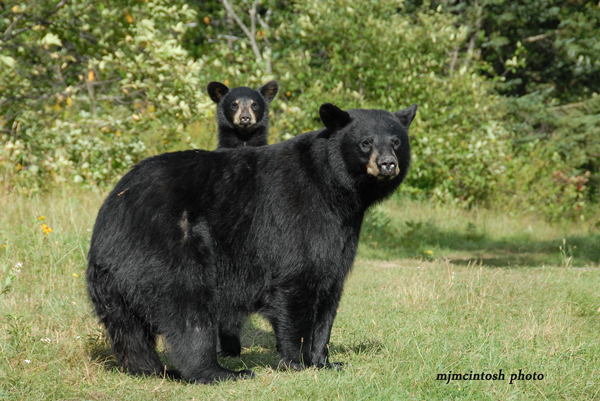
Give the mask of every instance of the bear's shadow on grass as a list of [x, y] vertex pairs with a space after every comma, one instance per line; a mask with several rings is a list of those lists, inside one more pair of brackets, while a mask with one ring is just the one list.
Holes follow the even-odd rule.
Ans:
[[[566, 235], [562, 237], [558, 232], [554, 240], [540, 240], [535, 238], [535, 234], [526, 232], [517, 233], [513, 236], [501, 239], [492, 239], [487, 231], [470, 223], [464, 229], [444, 230], [431, 221], [417, 222], [408, 221], [403, 225], [396, 226], [390, 222], [383, 228], [374, 227], [367, 218], [361, 236], [361, 247], [368, 256], [378, 255], [387, 258], [412, 258], [419, 257], [429, 259], [444, 257], [444, 253], [449, 251], [451, 262], [459, 264], [471, 264], [475, 263], [493, 267], [559, 265], [586, 266], [600, 264], [600, 234], [594, 232], [587, 235]], [[428, 257], [427, 250], [437, 249], [434, 255]]]
[[255, 325], [249, 320], [244, 327], [242, 337], [242, 353], [240, 358], [220, 358], [220, 362], [226, 367], [232, 369], [237, 370], [246, 368], [251, 369], [257, 367], [271, 368], [276, 369], [279, 364], [279, 356], [276, 349], [276, 341], [274, 333], [269, 330], [265, 330]]
[[[276, 349], [276, 341], [274, 333], [255, 326], [250, 322], [245, 325], [242, 338], [242, 353], [240, 358], [226, 357], [219, 357], [220, 362], [223, 366], [233, 370], [260, 368], [277, 369], [280, 363], [280, 359]], [[91, 361], [102, 366], [109, 371], [122, 370], [113, 353], [108, 339], [102, 334], [89, 337], [86, 343], [86, 349]], [[347, 344], [338, 344], [330, 343], [330, 355], [335, 359], [336, 355], [343, 354], [354, 354], [358, 355], [373, 354], [378, 354], [385, 350], [385, 344], [377, 339], [359, 338]], [[174, 369], [169, 360], [168, 353], [165, 349], [164, 340], [159, 339], [158, 353], [161, 360], [166, 364], [169, 369]]]
[[89, 356], [91, 362], [103, 366], [107, 370], [119, 370], [121, 367], [117, 361], [115, 356], [112, 351], [110, 344], [107, 338], [100, 329], [97, 334], [88, 336], [85, 345], [86, 352]]
[[[276, 348], [276, 340], [273, 332], [264, 330], [254, 326], [249, 321], [244, 327], [242, 339], [242, 353], [241, 358], [225, 357], [219, 357], [219, 361], [223, 366], [233, 370], [247, 369], [257, 367], [263, 367], [276, 369], [279, 364], [279, 358]], [[96, 334], [88, 336], [85, 347], [91, 362], [101, 365], [107, 371], [122, 370], [112, 350], [110, 343], [103, 330], [99, 330]], [[170, 362], [166, 344], [163, 338], [159, 337], [157, 343], [158, 343], [157, 352], [162, 362], [170, 369], [176, 368]]]
[[[475, 262], [494, 267], [510, 266], [512, 265], [523, 266], [562, 265], [583, 266], [596, 265], [600, 264], [600, 247], [596, 244], [600, 244], [600, 235], [591, 234], [587, 236], [567, 236], [563, 239], [549, 240], [537, 240], [531, 237], [521, 239], [517, 237], [499, 241], [490, 240], [486, 235], [479, 242], [473, 241], [465, 241], [463, 246], [455, 245], [453, 249], [466, 251], [471, 254], [461, 258], [456, 258], [453, 262], [466, 264]], [[446, 233], [450, 237], [457, 238], [457, 233]], [[453, 243], [448, 237], [448, 243]]]

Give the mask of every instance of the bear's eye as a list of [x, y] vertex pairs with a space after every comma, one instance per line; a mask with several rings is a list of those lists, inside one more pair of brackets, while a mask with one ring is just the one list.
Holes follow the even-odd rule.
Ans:
[[234, 111], [238, 109], [238, 104], [236, 103], [232, 103], [230, 106], [231, 109], [234, 110]]
[[253, 110], [257, 110], [259, 107], [257, 103], [255, 102], [254, 101], [251, 105], [251, 107]]
[[372, 139], [364, 139], [360, 144], [360, 148], [361, 146], [362, 150], [366, 151], [370, 150], [372, 141], [370, 140]]
[[399, 147], [401, 142], [400, 141], [398, 138], [392, 138], [391, 143], [394, 148], [395, 148]]

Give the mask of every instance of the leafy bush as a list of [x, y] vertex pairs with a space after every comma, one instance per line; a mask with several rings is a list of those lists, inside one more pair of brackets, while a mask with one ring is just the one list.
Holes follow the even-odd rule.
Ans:
[[506, 103], [508, 120], [506, 124], [512, 135], [511, 152], [515, 157], [510, 161], [504, 188], [505, 195], [509, 195], [510, 201], [506, 203], [511, 208], [537, 211], [556, 221], [563, 219], [584, 219], [586, 215], [593, 218], [597, 211], [599, 199], [597, 175], [599, 171], [600, 141], [600, 95], [585, 102], [555, 107], [546, 107], [548, 93], [535, 93], [524, 97], [508, 99]]
[[85, 2], [49, 2], [40, 0], [21, 4], [9, 4], [0, 23], [0, 31], [15, 33], [3, 36], [0, 60], [7, 67], [0, 70], [0, 86], [5, 89], [0, 96], [0, 128], [4, 145], [0, 152], [0, 178], [6, 187], [15, 186], [24, 191], [36, 191], [54, 182], [72, 181], [92, 186], [109, 183], [147, 154], [148, 141], [145, 132], [159, 131], [160, 148], [181, 134], [196, 114], [202, 114], [210, 103], [202, 91], [198, 91], [202, 61], [192, 60], [178, 42], [189, 24], [195, 21], [195, 12], [182, 2], [156, 0], [148, 2], [115, 1], [108, 5]]
[[[377, 108], [397, 110], [418, 102], [420, 108], [412, 128], [414, 163], [404, 188], [417, 196], [432, 196], [469, 205], [474, 202], [486, 202], [504, 171], [505, 158], [503, 140], [507, 134], [497, 120], [502, 116], [494, 110], [497, 99], [489, 94], [490, 85], [467, 66], [449, 71], [451, 56], [446, 49], [459, 46], [465, 41], [466, 31], [456, 26], [456, 18], [446, 13], [427, 10], [410, 15], [402, 11], [400, 2], [391, 0], [356, 2], [310, 0], [293, 4], [291, 13], [281, 12], [277, 2], [265, 2], [257, 13], [272, 19], [271, 29], [264, 28], [248, 39], [240, 26], [226, 22], [229, 14], [209, 3], [199, 12], [202, 18], [194, 45], [196, 52], [210, 58], [211, 50], [216, 49], [218, 56], [206, 64], [214, 67], [214, 76], [234, 82], [258, 84], [268, 69], [265, 60], [270, 59], [273, 71], [280, 82], [282, 93], [274, 110], [273, 126], [279, 140], [321, 127], [317, 114], [321, 103], [332, 102], [343, 108]], [[251, 13], [246, 7], [236, 7], [234, 12], [247, 26], [251, 26]], [[253, 54], [252, 40], [260, 49], [267, 49], [259, 61]], [[226, 36], [240, 39], [228, 43], [217, 38]]]
[[461, 46], [453, 48], [457, 55], [463, 55], [469, 60], [476, 61], [481, 72], [488, 77], [496, 77], [497, 88], [501, 93], [511, 96], [520, 96], [549, 89], [553, 89], [553, 96], [565, 103], [584, 100], [600, 90], [600, 48], [597, 41], [600, 29], [600, 8], [597, 1], [591, 0], [566, 1], [560, 0], [542, 0], [512, 1], [502, 0], [471, 2], [460, 0], [405, 0], [406, 9], [413, 11], [426, 7], [434, 9], [440, 7], [458, 18], [459, 24], [467, 31], [468, 41]]
[[[343, 108], [380, 108], [394, 111], [418, 102], [419, 111], [411, 129], [414, 160], [402, 191], [418, 198], [432, 198], [469, 207], [474, 204], [502, 204], [518, 209], [535, 209], [552, 219], [581, 218], [597, 209], [600, 183], [598, 139], [599, 106], [594, 97], [564, 106], [557, 100], [584, 97], [555, 84], [557, 65], [539, 68], [535, 54], [559, 54], [574, 88], [586, 87], [598, 71], [593, 42], [597, 12], [586, 2], [571, 5], [574, 15], [543, 9], [534, 10], [507, 2], [472, 4], [454, 0], [412, 1], [384, 0], [380, 1], [310, 0], [302, 2], [213, 0], [188, 3], [183, 0], [120, 0], [97, 4], [82, 1], [36, 0], [25, 2], [5, 1], [0, 20], [0, 120], [0, 186], [30, 193], [64, 181], [89, 186], [110, 185], [130, 166], [145, 156], [174, 149], [215, 146], [214, 105], [205, 94], [205, 84], [216, 79], [230, 86], [258, 86], [271, 79], [279, 79], [281, 91], [271, 108], [271, 143], [322, 127], [317, 113], [321, 103], [332, 102]], [[514, 99], [493, 94], [500, 87], [505, 93], [522, 94], [532, 89], [551, 88]], [[544, 32], [522, 11], [553, 22]], [[537, 48], [551, 38], [555, 38], [551, 50]], [[520, 43], [517, 39], [520, 34], [530, 35]]]

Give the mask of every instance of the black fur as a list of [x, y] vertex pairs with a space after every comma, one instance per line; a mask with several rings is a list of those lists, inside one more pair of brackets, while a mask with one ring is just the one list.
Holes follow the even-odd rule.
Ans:
[[[218, 329], [222, 322], [241, 321], [250, 313], [259, 312], [272, 323], [283, 365], [298, 369], [308, 366], [337, 367], [327, 359], [329, 338], [345, 279], [352, 266], [365, 210], [392, 193], [405, 177], [410, 161], [408, 129], [416, 111], [416, 104], [395, 114], [379, 110], [352, 110], [345, 112], [329, 103], [320, 107], [326, 128], [272, 146], [208, 151], [194, 150], [159, 155], [142, 161], [119, 181], [100, 209], [92, 236], [87, 273], [88, 289], [100, 320], [105, 326], [119, 363], [132, 374], [162, 374], [163, 368], [155, 350], [155, 335], [164, 335], [177, 374], [185, 380], [202, 383], [253, 376], [251, 371], [234, 372], [219, 365], [216, 350]], [[397, 175], [385, 171], [390, 155], [395, 159]], [[368, 163], [376, 163], [382, 174], [374, 176], [366, 171]], [[385, 155], [386, 165], [373, 155]]]
[[[268, 144], [268, 126], [269, 122], [268, 107], [278, 92], [278, 82], [270, 81], [256, 90], [246, 87], [239, 87], [231, 89], [219, 82], [210, 82], [207, 87], [208, 94], [217, 105], [217, 116], [219, 136], [218, 148], [232, 148], [248, 146], [260, 146]], [[235, 121], [234, 117], [237, 111], [241, 111], [242, 117], [248, 121]], [[249, 122], [252, 117], [254, 122]]]

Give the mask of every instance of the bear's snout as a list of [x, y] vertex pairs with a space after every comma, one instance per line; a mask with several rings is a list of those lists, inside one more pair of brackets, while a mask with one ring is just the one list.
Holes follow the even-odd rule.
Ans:
[[250, 115], [241, 115], [240, 118], [240, 125], [246, 126], [250, 125], [252, 120]]
[[378, 159], [377, 162], [380, 176], [390, 177], [394, 176], [398, 174], [398, 166], [397, 159], [393, 156], [383, 156]]

